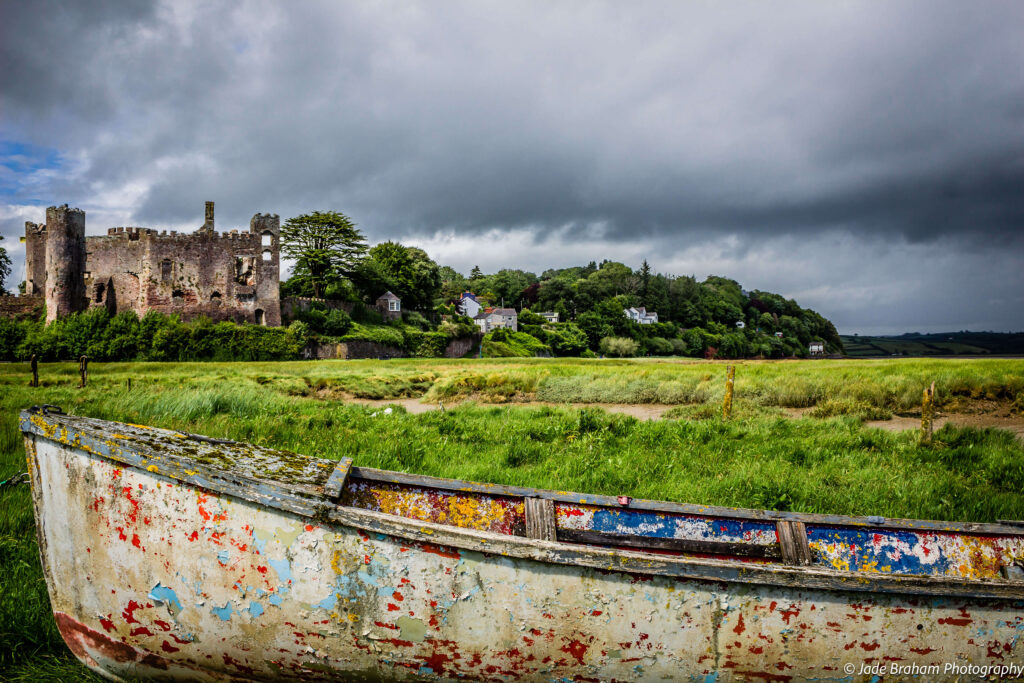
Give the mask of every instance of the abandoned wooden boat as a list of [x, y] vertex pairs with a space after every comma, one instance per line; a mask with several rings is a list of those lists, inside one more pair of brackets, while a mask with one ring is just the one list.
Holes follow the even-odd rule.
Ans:
[[798, 514], [709, 507], [471, 483], [377, 470], [162, 429], [73, 417], [49, 407], [22, 412], [42, 559], [56, 622], [70, 649], [89, 667], [113, 679], [543, 680], [548, 681], [870, 679], [875, 672], [923, 672], [928, 680], [963, 677], [970, 667], [1016, 672], [1024, 661], [1020, 637], [1024, 629], [1024, 527], [1012, 523], [975, 524]]

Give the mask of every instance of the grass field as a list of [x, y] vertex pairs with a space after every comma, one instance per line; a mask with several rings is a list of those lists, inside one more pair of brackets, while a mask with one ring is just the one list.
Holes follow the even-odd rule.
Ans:
[[[723, 421], [719, 414], [726, 365], [699, 361], [614, 361], [509, 359], [488, 361], [407, 360], [270, 363], [142, 364], [92, 364], [88, 389], [79, 389], [76, 364], [41, 365], [42, 387], [29, 389], [26, 365], [0, 365], [0, 482], [25, 469], [16, 412], [33, 404], [58, 404], [70, 413], [186, 430], [334, 458], [351, 455], [359, 465], [492, 482], [709, 504], [819, 512], [978, 521], [1024, 517], [1024, 446], [1010, 432], [944, 427], [930, 446], [919, 446], [916, 435], [866, 428], [862, 421], [915, 409], [925, 385], [935, 380], [940, 407], [981, 399], [1024, 413], [1024, 360], [907, 360], [738, 363], [734, 419]], [[68, 654], [53, 624], [39, 563], [28, 486], [0, 487], [0, 680], [80, 680], [88, 675]], [[643, 421], [593, 408], [562, 407], [566, 403], [674, 404], [661, 421]], [[413, 415], [398, 407], [387, 415], [377, 406], [345, 404], [346, 398], [389, 399], [416, 397], [446, 404], [447, 410]], [[799, 420], [786, 416], [785, 408], [810, 408]]]

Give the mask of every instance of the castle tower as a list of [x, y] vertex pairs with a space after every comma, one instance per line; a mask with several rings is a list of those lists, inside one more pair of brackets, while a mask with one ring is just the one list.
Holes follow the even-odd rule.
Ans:
[[45, 298], [46, 308], [46, 322], [50, 323], [59, 317], [83, 310], [85, 306], [84, 275], [86, 257], [85, 236], [85, 211], [65, 205], [48, 208], [46, 214], [45, 268], [46, 272]]
[[46, 225], [25, 221], [25, 256], [26, 262], [25, 287], [25, 294], [31, 296], [43, 296], [45, 292], [46, 274]]
[[204, 225], [199, 229], [202, 231], [212, 232], [215, 230], [214, 223], [214, 201], [205, 201], [205, 214]]
[[255, 214], [250, 221], [250, 233], [259, 236], [258, 276], [256, 290], [256, 310], [254, 323], [278, 327], [281, 323], [279, 286], [280, 274], [280, 220], [278, 214]]

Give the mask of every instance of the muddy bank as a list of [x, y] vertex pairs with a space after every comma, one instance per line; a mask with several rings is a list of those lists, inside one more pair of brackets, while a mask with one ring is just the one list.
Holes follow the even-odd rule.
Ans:
[[[951, 412], [939, 413], [935, 419], [935, 429], [939, 428], [948, 423], [958, 426], [965, 426], [981, 428], [990, 427], [1009, 430], [1024, 441], [1024, 416], [1009, 412], [1004, 406], [986, 406], [987, 410], [973, 410], [969, 412]], [[576, 408], [599, 408], [611, 413], [629, 415], [640, 420], [660, 420], [664, 414], [676, 406], [660, 404], [586, 404], [582, 403], [560, 404], [532, 401], [494, 404], [508, 406], [543, 406]], [[402, 406], [409, 414], [420, 414], [446, 407], [451, 408], [458, 406], [462, 401], [445, 404], [441, 402], [423, 402], [418, 398], [408, 398], [379, 400], [350, 398], [345, 402], [383, 408], [389, 405]], [[864, 421], [865, 426], [892, 431], [915, 430], [920, 428], [920, 415], [899, 415], [887, 420]], [[781, 408], [782, 414], [792, 419], [806, 418], [813, 408]]]
[[[532, 401], [495, 404], [487, 405], [518, 406], [528, 407], [535, 406], [566, 407], [580, 409], [589, 407], [602, 409], [608, 412], [629, 415], [641, 420], [660, 419], [663, 414], [676, 406], [656, 404], [586, 404], [582, 403], [560, 404], [545, 402]], [[389, 405], [400, 405], [410, 414], [420, 414], [439, 409], [443, 406], [449, 408], [456, 406], [463, 402], [446, 403], [442, 402], [425, 403], [416, 398], [385, 399], [381, 400], [349, 398], [345, 402], [363, 405], [385, 407]]]

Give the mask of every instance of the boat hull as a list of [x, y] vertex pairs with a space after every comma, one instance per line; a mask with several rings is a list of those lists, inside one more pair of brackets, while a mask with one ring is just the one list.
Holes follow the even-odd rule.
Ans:
[[962, 677], [960, 666], [1021, 666], [1023, 658], [1017, 641], [1024, 628], [1024, 603], [1016, 599], [864, 592], [681, 577], [556, 561], [558, 544], [475, 534], [476, 541], [460, 544], [436, 524], [397, 520], [392, 526], [345, 524], [325, 512], [319, 519], [221, 493], [160, 474], [158, 468], [127, 467], [70, 441], [33, 435], [26, 438], [44, 569], [57, 624], [72, 651], [89, 667], [113, 679], [218, 680], [256, 679], [435, 680], [801, 680], [811, 678], [870, 680], [880, 666], [916, 666], [929, 680]]

